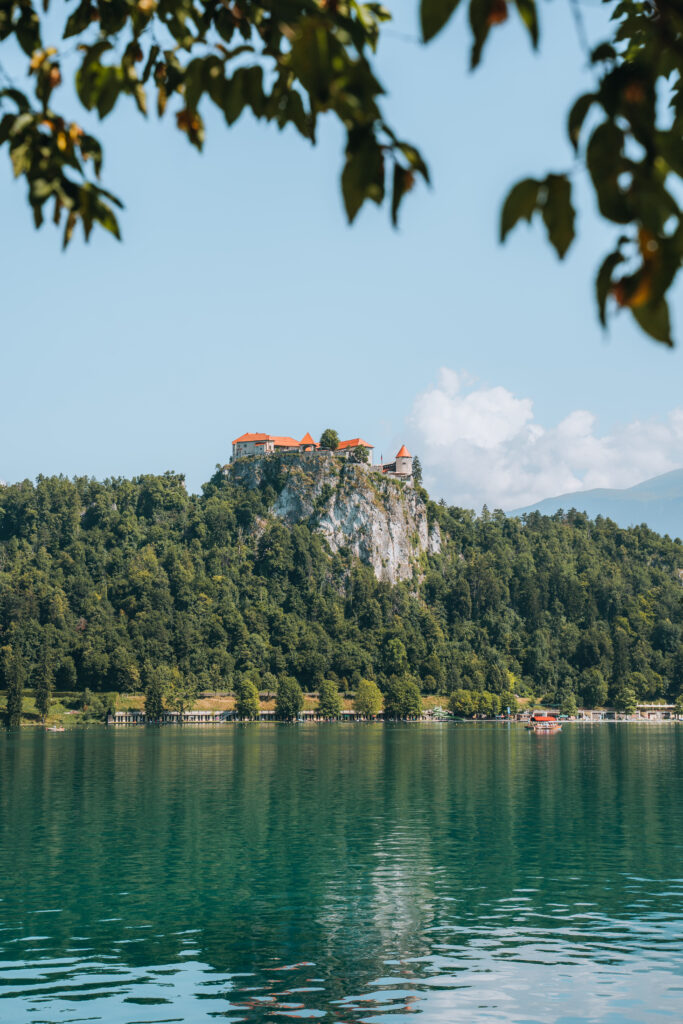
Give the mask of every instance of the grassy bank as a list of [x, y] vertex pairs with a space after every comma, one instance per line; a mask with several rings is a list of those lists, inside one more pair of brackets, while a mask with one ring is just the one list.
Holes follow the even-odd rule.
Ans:
[[[83, 694], [76, 692], [59, 692], [54, 695], [45, 725], [70, 726], [95, 723], [102, 720], [102, 716], [95, 714], [89, 709], [83, 709]], [[219, 694], [210, 695], [206, 694], [199, 697], [188, 710], [208, 710], [212, 711], [231, 710], [235, 707], [235, 697], [231, 695]], [[117, 693], [111, 695], [115, 701], [115, 711], [144, 710], [144, 694]], [[27, 690], [24, 695], [22, 719], [22, 725], [30, 726], [43, 724], [36, 708], [33, 692]], [[447, 704], [447, 698], [430, 695], [422, 698], [424, 711], [440, 706], [444, 708]], [[275, 710], [275, 696], [263, 694], [259, 699], [261, 711]], [[312, 710], [317, 707], [318, 699], [316, 692], [304, 693], [304, 710]], [[353, 710], [353, 697], [344, 696], [342, 700], [344, 710]], [[4, 715], [6, 704], [5, 694], [0, 692], [0, 716]]]

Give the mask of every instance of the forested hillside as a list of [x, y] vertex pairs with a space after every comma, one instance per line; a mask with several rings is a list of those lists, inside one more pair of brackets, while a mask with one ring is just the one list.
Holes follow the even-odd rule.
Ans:
[[0, 639], [5, 677], [19, 658], [29, 687], [47, 675], [59, 690], [138, 691], [158, 667], [176, 668], [203, 689], [235, 689], [248, 676], [262, 689], [274, 687], [281, 676], [294, 676], [309, 691], [328, 678], [353, 691], [362, 677], [375, 679], [383, 689], [392, 676], [416, 678], [423, 692], [447, 694], [459, 688], [563, 697], [572, 692], [589, 706], [619, 699], [629, 689], [639, 698], [675, 697], [683, 686], [683, 588], [678, 571], [683, 565], [683, 546], [643, 528], [621, 530], [608, 520], [589, 521], [577, 513], [549, 518], [533, 513], [524, 522], [496, 513], [476, 517], [470, 512], [429, 502], [429, 516], [439, 521], [445, 546], [439, 555], [422, 556], [420, 578], [394, 585], [377, 581], [372, 571], [343, 550], [333, 556], [308, 524], [286, 527], [267, 514], [277, 494], [271, 486], [248, 492], [217, 473], [199, 495], [187, 495], [181, 475], [108, 480], [49, 478], [0, 488]]

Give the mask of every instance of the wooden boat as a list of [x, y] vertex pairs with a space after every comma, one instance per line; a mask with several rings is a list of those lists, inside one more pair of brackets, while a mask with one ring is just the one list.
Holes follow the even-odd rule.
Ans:
[[53, 732], [64, 732], [66, 727], [54, 725], [53, 726], [47, 727], [46, 731]]
[[561, 731], [562, 727], [561, 723], [553, 716], [543, 715], [535, 715], [531, 717], [530, 722], [525, 728], [537, 734], [553, 734]]

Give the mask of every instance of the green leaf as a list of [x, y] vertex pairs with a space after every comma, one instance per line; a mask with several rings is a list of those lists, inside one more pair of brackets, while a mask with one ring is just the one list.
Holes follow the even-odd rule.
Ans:
[[66, 249], [73, 235], [77, 220], [77, 214], [71, 209], [66, 220], [64, 233], [62, 243], [62, 248]]
[[196, 110], [204, 87], [204, 61], [200, 58], [194, 58], [187, 66], [185, 70], [184, 78], [185, 92], [184, 94], [186, 107], [191, 110]]
[[112, 46], [111, 42], [104, 40], [88, 48], [81, 65], [75, 76], [76, 91], [80, 100], [87, 110], [91, 110], [96, 105], [101, 86], [100, 84], [102, 69], [100, 62], [100, 56]]
[[67, 20], [65, 29], [63, 35], [64, 39], [82, 33], [91, 23], [91, 16], [93, 9], [91, 0], [83, 0], [80, 4]]
[[32, 180], [30, 189], [32, 197], [39, 200], [43, 200], [49, 197], [55, 191], [55, 185], [54, 181], [49, 181], [42, 178]]
[[470, 68], [474, 69], [480, 62], [482, 51], [490, 29], [491, 0], [470, 0], [469, 18], [474, 40], [471, 55]]
[[539, 28], [537, 8], [535, 0], [514, 0], [519, 14], [529, 33], [534, 50], [538, 47], [539, 37]]
[[103, 228], [115, 236], [117, 240], [121, 240], [121, 236], [118, 222], [112, 210], [105, 204], [98, 202], [96, 218]]
[[599, 125], [591, 135], [586, 152], [586, 162], [597, 194], [600, 211], [607, 218], [617, 223], [628, 223], [632, 218], [632, 212], [624, 194], [620, 189], [618, 179], [621, 172], [628, 169], [623, 153], [624, 133], [613, 121], [606, 121]]
[[17, 41], [27, 56], [31, 56], [34, 52], [41, 47], [40, 21], [37, 15], [29, 3], [10, 5], [6, 3], [2, 6], [11, 10], [15, 6], [20, 8], [22, 12], [15, 24], [14, 31]]
[[501, 215], [500, 234], [500, 241], [504, 241], [511, 229], [517, 224], [520, 219], [525, 219], [530, 222], [533, 214], [538, 205], [541, 182], [528, 178], [519, 182], [511, 189], [504, 203]]
[[435, 36], [446, 24], [458, 6], [459, 0], [421, 0], [420, 9], [420, 19], [423, 39], [426, 43]]
[[658, 301], [639, 307], [631, 307], [631, 311], [637, 322], [644, 331], [654, 339], [672, 347], [673, 343], [671, 336], [671, 329], [668, 305], [665, 299], [661, 297]]
[[13, 147], [10, 152], [10, 156], [13, 167], [14, 176], [18, 177], [28, 171], [30, 167], [30, 143], [27, 141]]
[[342, 191], [348, 219], [352, 223], [366, 198], [380, 204], [384, 196], [384, 163], [381, 149], [373, 135], [367, 133], [359, 144], [350, 142], [345, 166], [342, 175]]
[[103, 159], [101, 146], [97, 140], [88, 134], [84, 134], [80, 140], [80, 147], [82, 158], [92, 159], [95, 172], [98, 177], [101, 169]]
[[398, 212], [401, 201], [405, 194], [412, 188], [413, 182], [412, 174], [396, 162], [394, 166], [392, 195], [391, 212], [391, 219], [394, 226], [398, 225]]
[[226, 121], [229, 125], [233, 124], [241, 114], [246, 103], [246, 99], [243, 86], [244, 80], [243, 69], [239, 69], [235, 73], [232, 78], [226, 81], [222, 91], [222, 99], [219, 105], [223, 111]]
[[0, 145], [2, 145], [8, 140], [15, 121], [15, 116], [12, 114], [5, 114], [0, 121]]
[[123, 73], [119, 67], [103, 67], [99, 80], [96, 103], [97, 110], [100, 118], [103, 119], [113, 108], [124, 86]]
[[428, 168], [418, 150], [413, 146], [409, 144], [400, 142], [397, 146], [411, 166], [422, 175], [426, 182], [430, 183], [430, 180]]
[[571, 202], [571, 185], [565, 175], [549, 175], [546, 180], [546, 194], [542, 209], [542, 215], [548, 231], [549, 240], [554, 247], [560, 259], [564, 257], [575, 236], [574, 226], [575, 212]]
[[624, 257], [619, 250], [607, 255], [598, 272], [596, 279], [596, 295], [598, 306], [599, 318], [603, 327], [606, 327], [606, 303], [612, 287], [613, 270], [624, 261]]
[[160, 49], [158, 45], [154, 44], [150, 49], [141, 80], [143, 83], [147, 83], [153, 67], [159, 55]]
[[20, 111], [25, 112], [30, 110], [30, 104], [25, 94], [17, 89], [11, 88], [7, 88], [0, 91], [0, 99], [4, 98], [8, 98], [14, 101]]
[[578, 149], [580, 134], [584, 121], [592, 105], [598, 99], [595, 93], [589, 93], [581, 96], [576, 100], [572, 107], [568, 117], [567, 128], [569, 138], [575, 150]]
[[616, 60], [617, 55], [613, 46], [608, 43], [602, 43], [593, 50], [590, 57], [592, 64]]

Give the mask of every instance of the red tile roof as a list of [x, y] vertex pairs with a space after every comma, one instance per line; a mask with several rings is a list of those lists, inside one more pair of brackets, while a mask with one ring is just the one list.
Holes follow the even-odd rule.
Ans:
[[258, 444], [263, 444], [271, 440], [275, 447], [298, 447], [300, 442], [291, 437], [285, 436], [275, 436], [264, 433], [245, 433], [233, 441], [233, 444], [252, 442]]
[[342, 450], [352, 448], [365, 447], [371, 450], [374, 446], [360, 438], [356, 438], [344, 441], [339, 443], [337, 450]]
[[[271, 441], [275, 447], [289, 447], [312, 446], [318, 449], [319, 445], [308, 432], [300, 442], [290, 436], [276, 436], [263, 433], [245, 433], [232, 442], [234, 444], [250, 442], [261, 445]], [[338, 450], [356, 448], [362, 446], [372, 450], [372, 445], [360, 438], [350, 439], [339, 443]]]
[[275, 447], [299, 447], [300, 442], [291, 437], [285, 436], [274, 436], [270, 438], [273, 442]]
[[263, 433], [245, 433], [231, 443], [235, 444], [243, 442], [252, 442], [269, 440], [270, 435]]
[[402, 445], [395, 458], [407, 457], [411, 457], [409, 452], [405, 445]]

